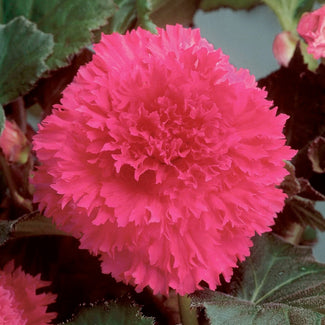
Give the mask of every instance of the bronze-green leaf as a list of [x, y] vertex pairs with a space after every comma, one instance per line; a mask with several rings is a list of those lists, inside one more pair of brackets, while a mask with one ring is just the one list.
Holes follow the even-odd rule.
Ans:
[[200, 297], [195, 297], [195, 304], [199, 306], [204, 306], [211, 325], [231, 325], [235, 324], [246, 325], [304, 325], [320, 325], [323, 318], [321, 314], [308, 309], [304, 309], [279, 303], [270, 303], [259, 305], [224, 294], [220, 292], [206, 292], [200, 294]]
[[311, 248], [291, 245], [285, 242], [280, 238], [271, 234], [264, 234], [263, 236], [254, 238], [254, 245], [251, 250], [251, 255], [240, 265], [227, 290], [228, 295], [218, 292], [197, 292], [193, 297], [195, 305], [205, 307], [207, 315], [212, 325], [219, 324], [233, 324], [240, 320], [240, 325], [271, 325], [286, 324], [290, 325], [321, 324], [325, 319], [325, 264], [318, 263], [313, 257]]
[[144, 317], [140, 312], [140, 308], [128, 302], [120, 302], [118, 303], [113, 302], [102, 305], [95, 306], [91, 308], [83, 308], [79, 314], [71, 321], [63, 324], [70, 325], [92, 325], [96, 324], [105, 325], [153, 325], [154, 323], [152, 318]]

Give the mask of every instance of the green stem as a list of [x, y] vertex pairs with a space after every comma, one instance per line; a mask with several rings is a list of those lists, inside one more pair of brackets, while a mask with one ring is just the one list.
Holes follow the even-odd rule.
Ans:
[[182, 325], [199, 325], [197, 318], [197, 316], [196, 309], [192, 308], [191, 307], [191, 299], [186, 295], [184, 296], [178, 295], [178, 300], [180, 316], [181, 316]]

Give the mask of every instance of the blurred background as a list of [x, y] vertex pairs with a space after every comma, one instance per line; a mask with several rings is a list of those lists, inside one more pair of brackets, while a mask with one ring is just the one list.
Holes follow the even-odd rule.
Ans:
[[[206, 13], [198, 11], [194, 18], [195, 26], [201, 28], [201, 35], [214, 44], [215, 48], [221, 47], [223, 52], [230, 57], [229, 60], [234, 66], [249, 69], [250, 73], [255, 75], [256, 79], [264, 77], [273, 71], [278, 69], [279, 66], [272, 53], [272, 43], [277, 33], [281, 32], [281, 28], [276, 16], [267, 6], [258, 6], [250, 11], [241, 10], [235, 11], [228, 9], [222, 9]], [[313, 249], [316, 259], [325, 263], [325, 233], [318, 233], [318, 242]], [[325, 215], [325, 202], [319, 202], [316, 207]]]

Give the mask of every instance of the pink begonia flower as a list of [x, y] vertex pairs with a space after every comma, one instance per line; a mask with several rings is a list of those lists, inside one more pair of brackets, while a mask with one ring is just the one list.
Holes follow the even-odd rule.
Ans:
[[284, 159], [290, 160], [295, 152], [286, 146], [282, 130], [287, 116], [276, 116], [276, 110], [269, 110], [271, 103], [265, 99], [267, 93], [257, 87], [254, 77], [246, 70], [236, 70], [228, 61], [228, 57], [201, 38], [199, 29], [188, 29], [178, 25], [159, 29], [157, 36], [140, 28], [125, 35], [102, 35], [101, 41], [94, 47], [96, 53], [90, 63], [81, 67], [73, 82], [65, 89], [61, 102], [43, 122], [33, 141], [35, 151], [42, 164], [36, 172], [33, 181], [36, 190], [34, 200], [48, 217], [53, 217], [58, 227], [78, 237], [82, 247], [101, 257], [103, 273], [111, 273], [114, 278], [136, 286], [138, 292], [148, 285], [157, 293], [168, 294], [169, 286], [181, 295], [201, 288], [199, 282], [203, 280], [213, 289], [218, 285], [221, 273], [229, 281], [238, 258], [242, 260], [249, 255], [250, 239], [254, 234], [269, 231], [277, 212], [284, 206], [285, 194], [276, 187], [287, 173], [284, 167]]
[[23, 272], [20, 267], [15, 270], [13, 262], [9, 262], [0, 273], [0, 325], [43, 325], [47, 324], [56, 317], [56, 313], [46, 313], [47, 307], [50, 304], [55, 302], [56, 295], [47, 293], [36, 294], [36, 290], [47, 286], [51, 283], [40, 280], [40, 275], [32, 276]]
[[295, 50], [298, 40], [298, 38], [294, 36], [291, 32], [287, 31], [284, 31], [278, 34], [277, 34], [273, 42], [273, 49], [272, 47], [274, 57], [275, 57], [279, 64], [283, 66], [288, 67], [290, 61], [294, 54]]
[[4, 129], [0, 137], [0, 147], [2, 150], [6, 159], [11, 162], [22, 163], [26, 163], [29, 155], [30, 147], [27, 139], [24, 134], [15, 122], [12, 122], [6, 119]]
[[315, 59], [318, 59], [325, 56], [325, 6], [324, 6], [312, 12], [303, 14], [299, 22], [297, 29], [298, 33], [301, 35], [308, 45], [307, 49], [308, 53], [312, 54]]

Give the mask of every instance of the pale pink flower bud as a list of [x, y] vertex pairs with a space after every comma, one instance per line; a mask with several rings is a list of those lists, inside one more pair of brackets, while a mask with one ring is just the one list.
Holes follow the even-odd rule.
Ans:
[[280, 65], [287, 67], [294, 53], [298, 39], [291, 32], [287, 31], [284, 31], [278, 34], [277, 34], [273, 42], [273, 52], [274, 56]]
[[12, 122], [6, 119], [4, 130], [0, 137], [0, 147], [4, 154], [6, 159], [11, 162], [15, 162], [23, 164], [27, 162], [30, 148], [28, 141], [24, 134], [14, 121]]

